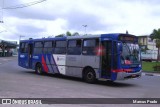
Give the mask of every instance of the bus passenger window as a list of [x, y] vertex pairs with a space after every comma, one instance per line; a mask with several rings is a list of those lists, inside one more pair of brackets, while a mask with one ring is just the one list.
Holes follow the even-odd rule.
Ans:
[[20, 52], [23, 53], [24, 53], [24, 51], [25, 43], [20, 43]]
[[80, 55], [81, 53], [81, 40], [69, 40], [68, 43], [67, 54], [70, 55]]
[[42, 54], [43, 50], [43, 42], [35, 42], [34, 50], [34, 54]]
[[44, 41], [44, 46], [43, 53], [47, 54], [51, 54], [53, 49], [53, 45], [52, 41], [46, 41], [45, 43]]
[[56, 41], [55, 43], [54, 54], [66, 54], [66, 41]]
[[96, 55], [95, 49], [99, 44], [99, 40], [97, 39], [87, 39], [89, 40], [84, 40], [83, 43], [83, 55]]

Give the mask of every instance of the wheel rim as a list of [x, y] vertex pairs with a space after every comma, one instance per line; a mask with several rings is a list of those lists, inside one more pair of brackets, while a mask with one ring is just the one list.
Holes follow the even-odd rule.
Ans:
[[87, 74], [87, 78], [90, 80], [93, 79], [94, 76], [92, 72], [90, 72]]
[[39, 65], [37, 68], [37, 72], [40, 73], [41, 73], [41, 67]]

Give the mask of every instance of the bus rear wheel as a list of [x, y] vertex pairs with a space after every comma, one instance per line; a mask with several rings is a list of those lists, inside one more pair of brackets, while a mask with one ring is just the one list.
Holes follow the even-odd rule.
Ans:
[[39, 62], [37, 65], [36, 63], [36, 67], [35, 71], [36, 73], [41, 75], [43, 73], [42, 70], [42, 66]]
[[95, 83], [96, 79], [96, 76], [94, 70], [91, 68], [87, 68], [85, 71], [84, 76], [84, 80], [88, 83]]

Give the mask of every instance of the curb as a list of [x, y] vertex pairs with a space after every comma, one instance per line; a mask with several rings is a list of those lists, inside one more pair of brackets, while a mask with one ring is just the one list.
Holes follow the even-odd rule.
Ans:
[[160, 76], [160, 74], [154, 73], [144, 73], [145, 76]]

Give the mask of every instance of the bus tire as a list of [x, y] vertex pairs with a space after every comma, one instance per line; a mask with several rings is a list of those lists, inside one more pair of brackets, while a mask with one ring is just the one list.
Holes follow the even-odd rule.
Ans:
[[42, 66], [39, 62], [37, 65], [36, 63], [36, 67], [35, 72], [40, 75], [44, 74], [43, 73], [42, 70]]
[[96, 79], [96, 76], [94, 70], [91, 68], [86, 68], [84, 72], [84, 79], [87, 83], [91, 83], [91, 84], [95, 83]]

